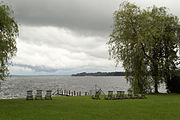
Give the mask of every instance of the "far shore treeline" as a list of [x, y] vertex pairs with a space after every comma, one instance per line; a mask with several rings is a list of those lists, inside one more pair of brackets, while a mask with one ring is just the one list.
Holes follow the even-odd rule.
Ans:
[[125, 76], [125, 73], [123, 72], [101, 72], [91, 73], [81, 72], [83, 73], [72, 74], [72, 76]]

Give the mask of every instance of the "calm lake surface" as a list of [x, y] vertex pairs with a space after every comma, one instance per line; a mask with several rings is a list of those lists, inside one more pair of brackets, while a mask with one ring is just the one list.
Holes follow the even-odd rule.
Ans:
[[[29, 90], [33, 90], [34, 92], [39, 89], [44, 91], [47, 90], [51, 90], [54, 92], [58, 89], [68, 90], [75, 91], [81, 91], [83, 96], [84, 92], [88, 92], [91, 90], [95, 90], [95, 85], [97, 90], [99, 88], [101, 88], [106, 95], [108, 90], [109, 92], [110, 90], [115, 92], [119, 90], [122, 90], [126, 92], [130, 86], [129, 85], [126, 81], [124, 76], [87, 76], [83, 77], [69, 76], [40, 76], [38, 77], [13, 77], [7, 78], [7, 80], [2, 82], [1, 84], [0, 91], [0, 99], [22, 98], [24, 98], [26, 97], [26, 91]], [[166, 86], [162, 84], [160, 88], [159, 89], [160, 92], [166, 92], [165, 87]]]

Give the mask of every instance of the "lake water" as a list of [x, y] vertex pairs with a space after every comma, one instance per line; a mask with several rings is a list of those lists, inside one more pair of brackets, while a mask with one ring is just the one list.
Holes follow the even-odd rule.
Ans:
[[[47, 90], [52, 90], [53, 92], [59, 89], [75, 91], [81, 91], [83, 95], [85, 93], [83, 92], [88, 92], [91, 90], [95, 90], [95, 85], [96, 87], [96, 89], [101, 88], [104, 93], [107, 94], [107, 91], [113, 91], [115, 92], [119, 90], [122, 90], [126, 92], [130, 86], [129, 85], [126, 81], [124, 76], [87, 76], [83, 77], [69, 76], [40, 76], [38, 77], [13, 77], [9, 78], [1, 83], [0, 92], [0, 99], [22, 98], [24, 98], [26, 97], [26, 91], [29, 90], [33, 90], [34, 92], [39, 89], [44, 91]], [[161, 92], [166, 92], [165, 87], [166, 86], [162, 84], [159, 90]]]

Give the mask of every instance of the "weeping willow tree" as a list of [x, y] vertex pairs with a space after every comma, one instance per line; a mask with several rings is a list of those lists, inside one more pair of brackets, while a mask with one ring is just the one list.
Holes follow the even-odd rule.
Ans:
[[170, 78], [171, 74], [176, 68], [176, 62], [178, 59], [177, 53], [179, 46], [178, 48], [179, 39], [178, 35], [179, 27], [178, 19], [177, 17], [167, 13], [166, 8], [162, 7], [158, 8], [154, 6], [150, 8], [141, 10], [138, 6], [127, 2], [123, 2], [120, 6], [119, 10], [114, 12], [114, 21], [112, 34], [110, 35], [110, 39], [108, 42], [109, 48], [109, 52], [112, 58], [116, 60], [116, 63], [123, 62], [123, 66], [125, 70], [126, 76], [127, 81], [130, 83], [132, 88], [135, 93], [140, 93], [147, 92], [153, 84], [155, 93], [158, 93], [158, 84]]
[[2, 80], [7, 76], [9, 72], [8, 69], [8, 65], [9, 61], [15, 54], [17, 50], [16, 46], [16, 42], [15, 40], [18, 35], [18, 26], [13, 17], [12, 18], [13, 11], [8, 7], [10, 6], [5, 5], [2, 3], [0, 3], [0, 80]]

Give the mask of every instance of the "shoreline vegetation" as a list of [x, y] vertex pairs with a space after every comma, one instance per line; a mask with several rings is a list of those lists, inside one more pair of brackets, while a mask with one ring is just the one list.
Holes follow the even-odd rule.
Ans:
[[99, 72], [91, 73], [81, 72], [83, 73], [72, 74], [72, 76], [125, 76], [125, 73], [123, 72]]
[[[3, 120], [12, 120], [10, 119], [17, 120], [50, 120], [48, 119], [55, 120], [93, 120], [91, 119], [98, 120], [179, 120], [180, 116], [180, 111], [179, 113], [180, 105], [180, 94], [159, 94], [151, 95], [147, 94], [147, 99], [136, 99], [114, 100], [95, 100], [91, 99], [91, 96], [71, 96], [53, 97], [52, 100], [31, 100], [27, 101], [24, 99], [16, 99], [0, 100], [0, 107], [1, 105], [0, 114], [0, 118]], [[101, 98], [105, 97], [102, 94]]]

